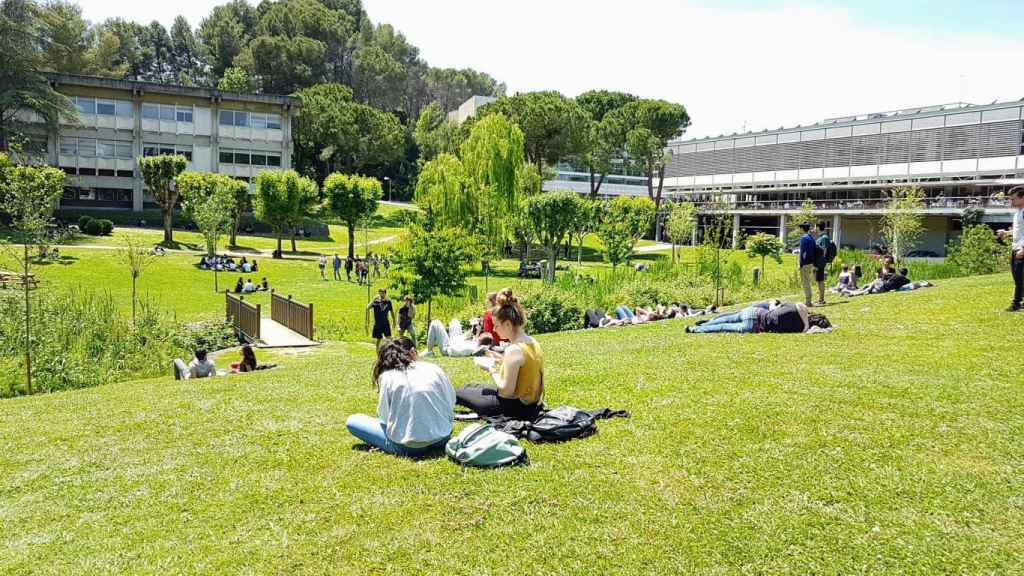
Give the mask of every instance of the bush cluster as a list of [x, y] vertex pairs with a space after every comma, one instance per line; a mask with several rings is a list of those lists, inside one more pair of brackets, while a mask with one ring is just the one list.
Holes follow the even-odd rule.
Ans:
[[87, 215], [84, 215], [79, 218], [78, 222], [79, 230], [85, 234], [94, 236], [105, 235], [110, 235], [114, 229], [114, 225], [112, 221], [107, 219], [95, 219]]

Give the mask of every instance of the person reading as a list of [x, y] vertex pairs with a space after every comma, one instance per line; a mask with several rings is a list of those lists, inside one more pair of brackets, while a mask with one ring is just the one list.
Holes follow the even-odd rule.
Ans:
[[466, 407], [482, 416], [502, 415], [525, 420], [534, 420], [543, 409], [544, 379], [544, 357], [539, 343], [527, 334], [524, 329], [527, 319], [525, 311], [511, 289], [505, 289], [496, 296], [496, 305], [492, 310], [496, 332], [510, 343], [502, 356], [491, 353], [491, 357], [495, 359], [495, 365], [482, 364], [480, 368], [487, 372], [495, 387], [474, 385], [464, 386], [456, 391], [457, 404]]
[[435, 364], [419, 361], [414, 344], [410, 339], [403, 337], [383, 343], [379, 349], [373, 371], [373, 382], [378, 388], [377, 418], [362, 414], [351, 415], [346, 422], [346, 427], [351, 434], [368, 445], [389, 454], [406, 457], [418, 457], [442, 450], [452, 433], [455, 401], [455, 392], [446, 373]]

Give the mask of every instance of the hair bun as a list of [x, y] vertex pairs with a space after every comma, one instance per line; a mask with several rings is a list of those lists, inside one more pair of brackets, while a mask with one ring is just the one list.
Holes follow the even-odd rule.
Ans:
[[499, 293], [496, 299], [497, 304], [502, 307], [507, 306], [515, 305], [518, 301], [512, 290], [510, 288], [506, 288]]

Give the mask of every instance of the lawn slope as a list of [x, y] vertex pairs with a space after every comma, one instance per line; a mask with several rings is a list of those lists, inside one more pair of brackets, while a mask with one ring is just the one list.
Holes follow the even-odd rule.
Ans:
[[[369, 381], [371, 348], [361, 344], [333, 344], [308, 357], [282, 359], [282, 370], [199, 382], [151, 380], [0, 402], [0, 574], [326, 574], [717, 573], [721, 574], [1012, 573], [1024, 565], [1024, 404], [1019, 342], [1024, 316], [1004, 314], [1007, 279], [1000, 276], [946, 281], [932, 290], [855, 299], [824, 309], [839, 327], [833, 335], [687, 336], [679, 323], [544, 336], [550, 404], [629, 409], [632, 419], [601, 422], [598, 436], [561, 445], [528, 445], [531, 466], [497, 471], [464, 470], [443, 459], [415, 462], [361, 450], [342, 427], [346, 415], [375, 408], [375, 392]], [[458, 385], [480, 379], [466, 358], [440, 360]]]

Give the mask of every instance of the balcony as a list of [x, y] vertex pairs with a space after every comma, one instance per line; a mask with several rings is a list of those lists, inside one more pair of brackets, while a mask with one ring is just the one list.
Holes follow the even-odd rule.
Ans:
[[[924, 199], [924, 209], [929, 212], [941, 213], [946, 212], [959, 212], [966, 209], [995, 209], [1010, 210], [1009, 202], [1006, 198], [974, 196], [954, 197], [937, 196]], [[779, 200], [777, 201], [739, 201], [726, 203], [718, 202], [693, 202], [701, 211], [722, 210], [732, 212], [799, 212], [803, 201], [791, 200]], [[889, 199], [879, 198], [855, 198], [839, 200], [813, 200], [816, 211], [855, 212], [877, 212], [885, 209]]]

